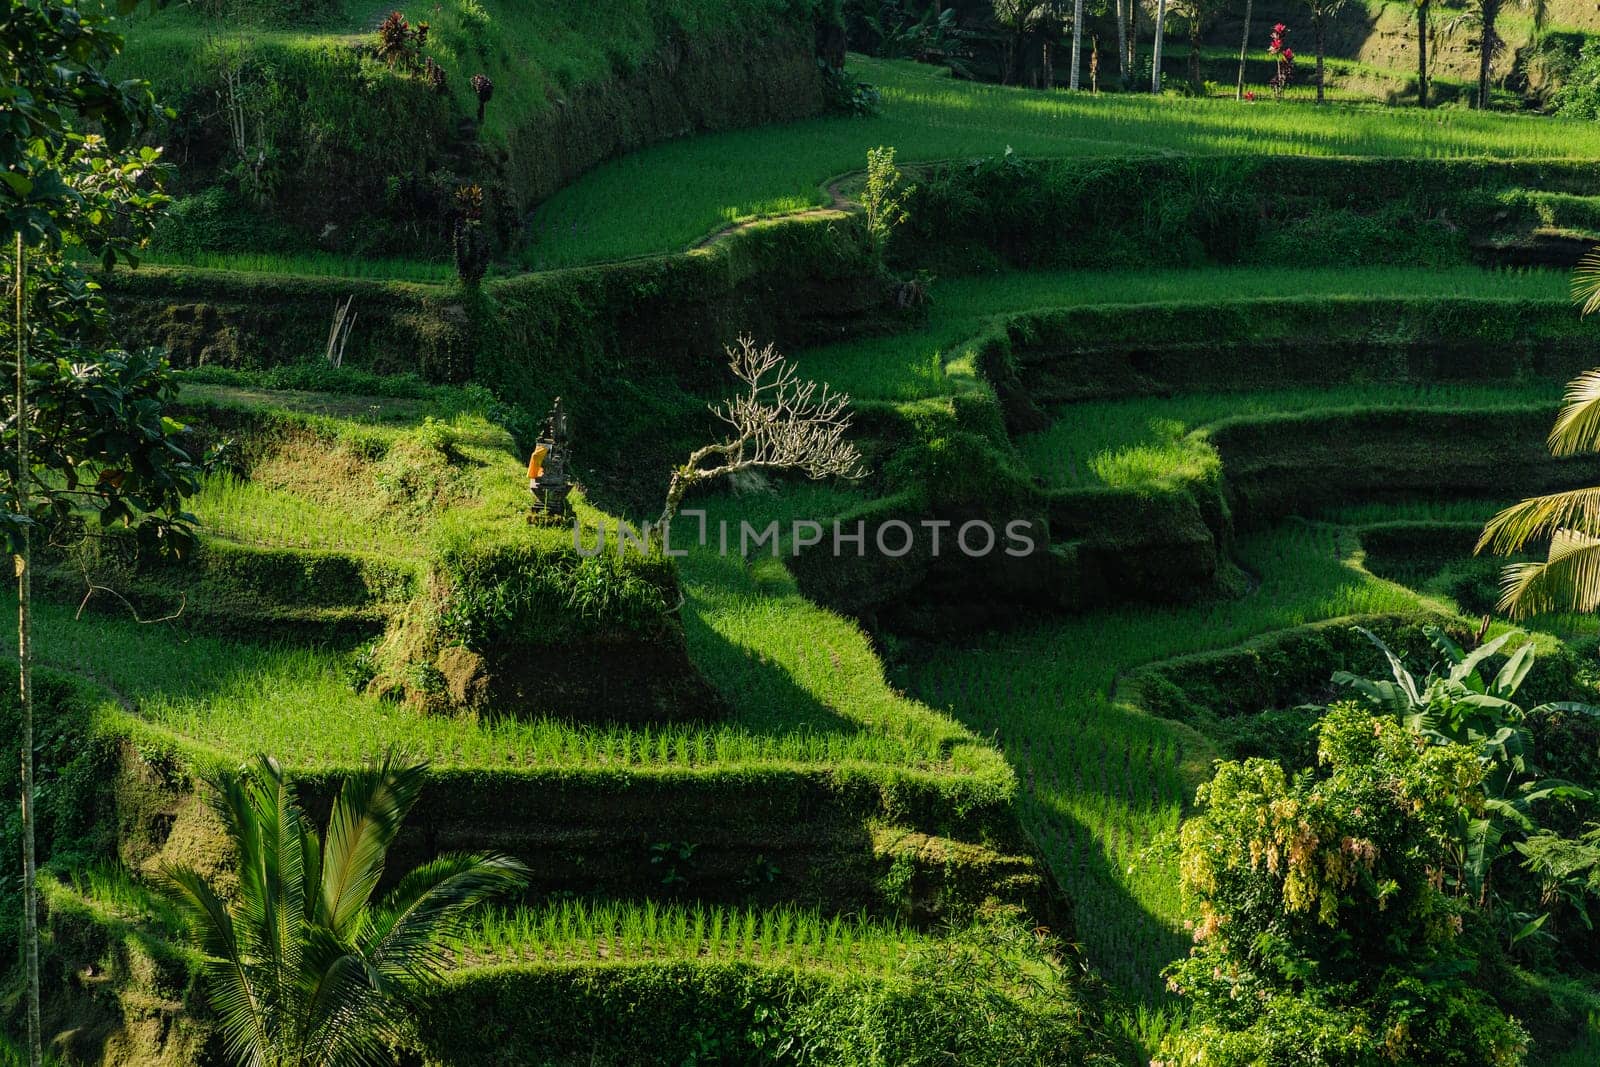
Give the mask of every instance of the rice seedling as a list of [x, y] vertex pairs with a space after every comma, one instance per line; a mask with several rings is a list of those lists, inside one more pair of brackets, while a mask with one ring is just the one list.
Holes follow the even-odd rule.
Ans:
[[854, 974], [890, 974], [902, 965], [915, 945], [929, 938], [896, 920], [826, 914], [787, 906], [749, 907], [569, 898], [540, 905], [485, 911], [457, 940], [452, 948], [464, 962], [477, 963], [522, 961], [556, 964], [692, 959], [715, 963], [744, 962], [834, 970]]

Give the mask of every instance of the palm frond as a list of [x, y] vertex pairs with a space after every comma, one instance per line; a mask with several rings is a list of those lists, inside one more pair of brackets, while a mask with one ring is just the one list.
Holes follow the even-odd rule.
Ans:
[[399, 1015], [387, 1006], [393, 999], [391, 992], [377, 982], [371, 965], [333, 932], [325, 928], [308, 929], [303, 955], [306, 962], [301, 991], [301, 1023], [299, 1030], [306, 1049], [318, 1053], [309, 1063], [334, 1067], [387, 1067], [392, 1061], [385, 1048], [385, 1039], [398, 1039]]
[[258, 902], [243, 901], [258, 918], [263, 959], [270, 963], [276, 988], [284, 991], [295, 981], [300, 965], [301, 931], [306, 922], [303, 859], [303, 819], [286, 776], [277, 761], [264, 755], [258, 757], [250, 785], [261, 846], [261, 898]]
[[370, 900], [383, 871], [385, 855], [421, 790], [427, 766], [397, 767], [392, 755], [347, 779], [336, 800], [324, 844], [307, 824], [285, 773], [275, 761], [262, 755], [243, 773], [216, 775], [213, 801], [239, 854], [239, 894], [230, 907], [194, 870], [171, 870], [163, 881], [206, 960], [207, 994], [221, 1017], [228, 1058], [249, 1067], [291, 1062], [307, 1067], [387, 1067], [421, 984], [437, 977], [449, 962], [448, 948], [465, 915], [491, 896], [525, 885], [526, 867], [504, 856], [452, 855], [439, 858], [406, 876], [378, 909]]
[[1516, 564], [1507, 568], [1502, 579], [1502, 593], [1498, 607], [1514, 617], [1553, 611], [1569, 610], [1588, 613], [1600, 608], [1600, 538], [1574, 530], [1560, 530], [1553, 536], [1548, 558], [1544, 561]]
[[1564, 405], [1552, 429], [1548, 439], [1551, 452], [1558, 456], [1571, 455], [1594, 450], [1600, 446], [1600, 369], [1592, 369], [1581, 374], [1569, 383], [1564, 398]]
[[352, 924], [363, 914], [382, 874], [385, 855], [419, 794], [428, 771], [426, 762], [399, 768], [391, 751], [377, 765], [352, 774], [344, 782], [330, 817], [322, 866], [321, 921], [341, 936], [353, 935]]
[[362, 939], [363, 954], [376, 967], [388, 975], [401, 974], [416, 980], [434, 979], [444, 962], [444, 943], [459, 930], [460, 924], [470, 911], [494, 896], [514, 891], [526, 884], [527, 867], [509, 856], [453, 853], [442, 856], [410, 872], [387, 896]]
[[1585, 254], [1574, 272], [1571, 288], [1572, 299], [1581, 306], [1582, 314], [1587, 315], [1600, 309], [1600, 245]]
[[206, 958], [209, 1000], [220, 1018], [230, 1059], [251, 1065], [261, 1062], [261, 1039], [271, 1033], [271, 1008], [264, 991], [259, 990], [240, 948], [231, 913], [223, 900], [194, 869], [162, 868], [158, 882], [184, 919], [196, 947]]
[[1512, 554], [1530, 543], [1552, 537], [1558, 530], [1567, 529], [1600, 534], [1600, 487], [1589, 487], [1527, 499], [1505, 509], [1493, 517], [1486, 526], [1475, 549], [1479, 553], [1487, 549], [1498, 555]]

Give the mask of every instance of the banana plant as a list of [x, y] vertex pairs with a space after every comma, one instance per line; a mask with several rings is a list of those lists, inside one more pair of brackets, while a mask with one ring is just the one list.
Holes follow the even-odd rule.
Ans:
[[1537, 778], [1531, 760], [1531, 741], [1523, 725], [1529, 716], [1558, 710], [1600, 716], [1600, 708], [1580, 702], [1548, 702], [1526, 710], [1513, 699], [1534, 665], [1536, 653], [1532, 640], [1522, 641], [1491, 676], [1485, 668], [1521, 631], [1509, 631], [1467, 652], [1439, 628], [1431, 625], [1423, 630], [1445, 661], [1420, 680], [1382, 639], [1364, 627], [1356, 629], [1379, 649], [1389, 665], [1390, 679], [1368, 679], [1343, 670], [1335, 673], [1332, 682], [1352, 690], [1380, 713], [1388, 714], [1430, 744], [1459, 744], [1474, 749], [1483, 771], [1481, 810], [1460, 810], [1454, 835], [1461, 889], [1481, 905], [1487, 901], [1492, 868], [1519, 841], [1539, 832], [1534, 806], [1552, 799], [1593, 799], [1594, 791], [1564, 780]]

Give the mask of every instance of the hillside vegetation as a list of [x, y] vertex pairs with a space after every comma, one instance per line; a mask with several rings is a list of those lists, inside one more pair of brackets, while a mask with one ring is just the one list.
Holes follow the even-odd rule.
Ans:
[[[1475, 552], [1485, 521], [1514, 500], [1597, 484], [1594, 453], [1552, 454], [1549, 432], [1571, 380], [1594, 366], [1593, 327], [1572, 304], [1572, 264], [1600, 235], [1600, 124], [1547, 115], [1173, 94], [1064, 92], [960, 78], [939, 65], [850, 53], [844, 72], [827, 68], [862, 5], [789, 0], [454, 1], [408, 9], [400, 57], [377, 51], [389, 8], [326, 0], [278, 6], [203, 2], [138, 11], [115, 74], [148, 77], [176, 113], [161, 130], [177, 194], [141, 267], [94, 271], [111, 337], [167, 355], [169, 429], [204, 461], [181, 554], [67, 506], [31, 541], [45, 1039], [60, 1065], [226, 1065], [221, 1002], [169, 881], [183, 867], [239, 908], [268, 873], [239, 870], [235, 831], [215, 807], [218, 777], [270, 753], [317, 826], [381, 754], [427, 764], [376, 884], [458, 852], [504, 854], [519, 884], [451, 930], [380, 1059], [398, 1065], [984, 1067], [1301, 1064], [1568, 1067], [1600, 1049], [1600, 984], [1584, 828], [1600, 818], [1600, 624], [1583, 611], [1513, 619], [1500, 605], [1501, 559]], [[691, 488], [664, 542], [653, 525], [687, 455], [728, 431], [714, 406], [748, 387], [730, 360], [742, 338], [776, 346], [800, 379], [848, 395], [849, 426], [805, 439], [799, 455]], [[1335, 35], [1353, 78], [1389, 84], [1411, 6], [1350, 4]], [[572, 484], [550, 514], [529, 482], [570, 441]], [[1365, 684], [1475, 656], [1459, 688]], [[1517, 847], [1539, 833], [1572, 862], [1560, 878]], [[1206, 61], [1227, 74], [1231, 15], [1206, 37]], [[21, 736], [19, 687], [5, 685], [0, 736]], [[4, 1042], [24, 1032], [21, 992], [0, 1002]], [[1005, 531], [1007, 551], [969, 551], [971, 530]], [[10, 886], [23, 826], [0, 820]], [[851, 462], [820, 471], [804, 461], [843, 442]], [[1550, 11], [1569, 30], [1594, 20], [1569, 4]]]

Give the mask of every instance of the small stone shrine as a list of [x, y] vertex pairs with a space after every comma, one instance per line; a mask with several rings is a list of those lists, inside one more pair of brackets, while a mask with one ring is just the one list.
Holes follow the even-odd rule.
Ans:
[[567, 516], [567, 496], [569, 489], [570, 434], [567, 419], [561, 399], [557, 397], [546, 420], [529, 462], [528, 470], [529, 486], [533, 499], [534, 514], [561, 517]]

